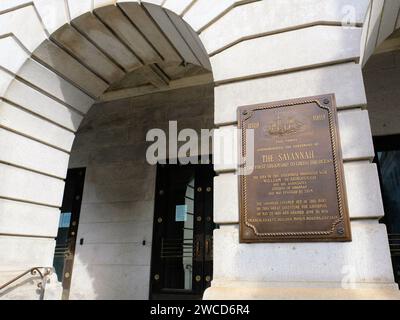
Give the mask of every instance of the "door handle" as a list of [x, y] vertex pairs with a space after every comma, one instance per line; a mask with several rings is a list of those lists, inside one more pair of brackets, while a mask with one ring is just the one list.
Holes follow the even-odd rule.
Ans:
[[196, 258], [200, 256], [200, 242], [198, 239], [195, 244], [195, 256]]
[[211, 235], [206, 235], [205, 242], [205, 261], [212, 261], [213, 259], [213, 239]]
[[204, 240], [203, 238], [204, 236], [200, 234], [201, 235], [196, 235], [194, 239], [194, 257], [195, 261], [201, 261], [203, 258], [204, 253], [203, 252]]

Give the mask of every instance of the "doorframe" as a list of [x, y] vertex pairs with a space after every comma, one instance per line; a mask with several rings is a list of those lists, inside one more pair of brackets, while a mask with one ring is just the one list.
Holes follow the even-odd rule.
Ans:
[[[385, 216], [379, 220], [379, 222], [385, 224], [387, 230], [387, 220], [385, 219], [386, 215], [385, 205], [384, 201], [385, 197], [385, 190], [383, 187], [383, 180], [379, 161], [378, 160], [378, 152], [393, 151], [400, 151], [400, 134], [393, 134], [395, 135], [377, 136], [373, 136], [374, 151], [375, 155], [373, 162], [376, 164], [377, 168], [380, 187], [383, 207], [385, 212]], [[394, 263], [391, 255], [392, 265], [393, 271], [395, 279], [397, 279], [395, 267]], [[389, 232], [390, 231], [386, 230], [388, 237], [389, 241]], [[398, 286], [400, 287], [400, 282], [397, 282]]]
[[[149, 282], [149, 286], [148, 299], [152, 300], [153, 264], [154, 260], [153, 259], [153, 250], [154, 242], [153, 244], [154, 235], [156, 231], [156, 223], [155, 218], [158, 211], [157, 196], [157, 192], [160, 186], [159, 171], [160, 166], [165, 165], [169, 165], [171, 161], [174, 162], [170, 165], [181, 165], [181, 166], [192, 165], [213, 165], [213, 155], [211, 152], [210, 154], [194, 156], [190, 157], [186, 157], [183, 159], [187, 160], [188, 164], [180, 164], [179, 158], [167, 158], [159, 159], [156, 165], [156, 175], [154, 199], [153, 219], [152, 240], [151, 252], [150, 263]], [[208, 163], [202, 163], [202, 158], [206, 157], [208, 158]], [[176, 294], [176, 298], [183, 298], [188, 295], [182, 294], [182, 296]], [[196, 164], [191, 163], [191, 160], [195, 160], [193, 159], [197, 159], [198, 163]]]
[[[62, 282], [62, 300], [69, 300], [69, 296], [72, 282], [73, 269], [74, 265], [77, 239], [80, 217], [82, 202], [86, 173], [86, 167], [80, 168], [74, 168], [68, 169], [67, 176], [65, 180], [66, 182], [70, 176], [75, 174], [83, 178], [74, 182], [72, 199], [71, 210], [71, 220], [69, 228], [68, 233], [69, 242], [67, 252], [69, 256], [64, 258], [64, 263], [61, 282]], [[67, 183], [65, 185], [62, 207], [60, 209], [60, 214], [65, 204], [65, 199]], [[69, 275], [67, 278], [66, 275], [67, 272]]]

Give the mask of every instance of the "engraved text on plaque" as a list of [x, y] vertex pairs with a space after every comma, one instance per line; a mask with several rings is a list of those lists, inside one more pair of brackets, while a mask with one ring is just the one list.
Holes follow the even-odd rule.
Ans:
[[[322, 96], [272, 103], [248, 106], [238, 108], [239, 127], [241, 131], [240, 148], [241, 158], [240, 173], [249, 173], [239, 175], [240, 221], [240, 242], [283, 242], [318, 241], [351, 241], [351, 236], [346, 197], [344, 188], [343, 167], [337, 125], [337, 116], [334, 95]], [[254, 150], [246, 150], [251, 135], [248, 130], [254, 130]], [[254, 157], [254, 161], [250, 161], [250, 157]]]

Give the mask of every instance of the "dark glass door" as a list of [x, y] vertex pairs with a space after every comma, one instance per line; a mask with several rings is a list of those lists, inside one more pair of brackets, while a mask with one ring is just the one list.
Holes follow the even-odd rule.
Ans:
[[213, 181], [214, 173], [212, 165], [170, 165], [159, 165], [157, 169], [157, 176], [153, 235], [152, 252], [152, 261], [150, 291], [150, 299], [201, 299], [204, 291], [210, 285], [212, 278], [212, 262], [213, 258], [212, 245], [212, 234], [215, 227], [213, 220]]
[[82, 198], [85, 175], [85, 171], [84, 167], [79, 169], [69, 169], [67, 175], [65, 182], [65, 188], [61, 212], [59, 227], [56, 242], [56, 246], [54, 260], [53, 264], [59, 281], [62, 281], [63, 289], [62, 299], [68, 299], [71, 284], [72, 272], [75, 251], [76, 241]]
[[400, 136], [387, 136], [383, 137], [375, 137], [374, 141], [376, 152], [375, 162], [378, 164], [385, 215], [382, 219], [381, 222], [385, 224], [387, 228], [395, 281], [400, 285]]

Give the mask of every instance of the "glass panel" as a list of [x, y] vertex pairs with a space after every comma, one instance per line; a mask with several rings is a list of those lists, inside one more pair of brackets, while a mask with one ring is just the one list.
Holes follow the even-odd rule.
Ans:
[[71, 221], [72, 212], [62, 212], [60, 216], [59, 227], [57, 236], [56, 241], [56, 246], [55, 251], [54, 260], [53, 264], [59, 281], [62, 281], [62, 275], [64, 266], [65, 258], [66, 253], [68, 249], [68, 233]]
[[59, 223], [59, 228], [69, 228], [71, 220], [72, 213], [70, 212], [64, 212], [66, 213], [61, 213], [61, 215]]
[[193, 255], [193, 249], [194, 227], [194, 191], [194, 178], [186, 185], [185, 203], [187, 210], [187, 218], [184, 224], [184, 238], [186, 241], [190, 239], [188, 247], [186, 245], [186, 251], [182, 262], [185, 275], [184, 289], [189, 290], [193, 289], [192, 288]]
[[390, 151], [386, 152], [379, 152], [378, 157], [381, 171], [381, 175], [383, 184], [383, 195], [385, 206], [385, 220], [389, 223], [388, 229], [390, 228], [389, 233], [395, 233], [400, 234], [400, 151]]
[[173, 175], [171, 180], [172, 184], [169, 196], [170, 202], [168, 208], [168, 214], [167, 221], [164, 221], [165, 226], [164, 235], [161, 246], [161, 257], [163, 261], [164, 275], [163, 287], [167, 289], [192, 290], [193, 268], [194, 209], [194, 193], [195, 179], [192, 170], [185, 172], [181, 178]]
[[177, 205], [176, 208], [176, 214], [175, 221], [178, 222], [183, 222], [187, 221], [187, 205]]

